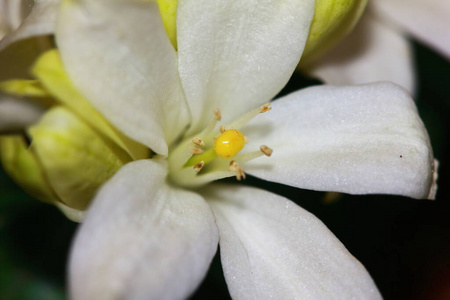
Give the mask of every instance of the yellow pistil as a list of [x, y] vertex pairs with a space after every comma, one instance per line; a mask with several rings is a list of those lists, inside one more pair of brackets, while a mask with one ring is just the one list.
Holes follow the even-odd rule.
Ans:
[[230, 158], [236, 156], [243, 148], [245, 144], [245, 137], [239, 130], [235, 129], [230, 129], [225, 131], [219, 136], [215, 139], [214, 144], [214, 149], [218, 157], [225, 158]]

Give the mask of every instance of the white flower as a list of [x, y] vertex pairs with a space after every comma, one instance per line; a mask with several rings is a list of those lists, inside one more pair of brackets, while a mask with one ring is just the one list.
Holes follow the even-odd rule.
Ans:
[[[281, 1], [179, 1], [177, 15], [178, 53], [173, 49], [165, 33], [156, 5], [148, 1], [64, 1], [58, 16], [56, 39], [66, 69], [77, 88], [120, 130], [153, 150], [156, 156], [127, 164], [101, 189], [91, 206], [74, 242], [70, 263], [70, 289], [74, 299], [178, 299], [188, 297], [202, 280], [219, 244], [225, 276], [232, 297], [236, 299], [296, 299], [309, 298], [378, 299], [381, 294], [364, 268], [318, 219], [286, 199], [262, 190], [225, 184], [206, 184], [216, 179], [232, 176], [243, 177], [241, 166], [247, 173], [264, 179], [304, 188], [352, 193], [392, 193], [418, 198], [433, 197], [433, 159], [427, 135], [413, 102], [402, 88], [386, 83], [352, 87], [315, 87], [291, 94], [273, 103], [273, 110], [258, 115], [258, 107], [269, 101], [285, 85], [298, 62], [307, 36], [314, 9], [314, 1], [285, 0]], [[237, 128], [250, 139], [240, 154], [228, 159], [207, 156], [219, 131], [209, 126], [220, 119], [217, 108], [221, 110], [223, 124]], [[274, 151], [271, 157], [262, 156], [259, 147], [267, 143]], [[205, 159], [204, 164], [192, 162], [190, 150]]]
[[[44, 36], [53, 32], [56, 7], [60, 0], [36, 0], [36, 3], [30, 0], [0, 0], [0, 81], [12, 78], [27, 78], [29, 69], [31, 64], [41, 52], [49, 48], [48, 38]], [[0, 93], [0, 133], [9, 132], [25, 126], [35, 121], [41, 115], [42, 110], [39, 106], [22, 99], [17, 99]]]
[[60, 1], [61, 0], [0, 0], [0, 50], [5, 48], [14, 42], [39, 35], [51, 34], [53, 31], [56, 8]]
[[410, 43], [407, 37], [413, 37], [438, 51], [449, 60], [450, 58], [450, 35], [448, 34], [450, 9], [450, 1], [436, 0], [374, 0], [369, 2], [368, 8], [353, 32], [326, 55], [307, 68], [309, 72], [328, 83], [333, 84], [357, 84], [385, 80], [389, 80], [402, 86], [411, 92], [415, 93], [415, 71]]
[[2, 63], [0, 70], [0, 80], [17, 77], [27, 76], [30, 65], [36, 58], [39, 53], [49, 48], [49, 43], [44, 36], [53, 33], [56, 14], [56, 8], [60, 0], [36, 0], [35, 3], [30, 0], [0, 0], [0, 60]]

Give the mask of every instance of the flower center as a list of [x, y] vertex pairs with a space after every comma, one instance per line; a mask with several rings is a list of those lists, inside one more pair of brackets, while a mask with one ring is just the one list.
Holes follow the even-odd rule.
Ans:
[[259, 114], [271, 110], [270, 104], [265, 104], [257, 109], [249, 112], [238, 118], [226, 125], [222, 125], [216, 130], [217, 122], [221, 120], [221, 113], [218, 109], [214, 111], [214, 118], [210, 125], [193, 137], [186, 138], [170, 149], [168, 158], [169, 164], [169, 179], [176, 184], [181, 186], [194, 188], [208, 183], [215, 180], [227, 177], [236, 176], [237, 180], [245, 179], [245, 174], [241, 166], [248, 161], [264, 155], [270, 156], [273, 150], [263, 144], [259, 150], [248, 152], [242, 151], [245, 147], [247, 139], [239, 129]]

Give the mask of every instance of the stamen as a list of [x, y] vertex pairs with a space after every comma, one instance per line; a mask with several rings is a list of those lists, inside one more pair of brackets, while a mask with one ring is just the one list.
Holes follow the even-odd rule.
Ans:
[[249, 138], [246, 136], [244, 136], [244, 141], [246, 145], [249, 141]]
[[272, 105], [269, 103], [267, 103], [258, 108], [258, 112], [260, 113], [264, 113], [271, 110], [273, 108], [269, 105]]
[[260, 149], [263, 154], [269, 157], [272, 155], [273, 151], [274, 150], [269, 147], [265, 145], [263, 145], [259, 147], [261, 148]]
[[226, 125], [222, 125], [219, 127], [219, 131], [222, 133], [226, 131], [227, 130], [225, 126]]
[[262, 156], [264, 155], [261, 151], [257, 150], [259, 151], [255, 151], [249, 152], [235, 156], [234, 159], [240, 162], [240, 163], [244, 163], [246, 162]]
[[273, 152], [273, 150], [269, 147], [265, 145], [262, 145], [259, 151], [255, 151], [249, 152], [235, 156], [234, 158], [235, 160], [241, 162], [239, 163], [244, 163], [246, 162], [262, 156], [265, 155], [270, 157]]
[[236, 173], [236, 179], [239, 181], [246, 178], [246, 176], [243, 170], [236, 161], [232, 160], [231, 162], [230, 160], [229, 170]]
[[204, 141], [197, 137], [194, 137], [192, 140], [193, 143], [199, 146], [203, 146], [205, 145]]
[[264, 113], [271, 110], [272, 108], [270, 103], [266, 103], [260, 107], [245, 114], [240, 117], [229, 124], [226, 126], [229, 128], [233, 128], [240, 129], [252, 119], [261, 113]]
[[236, 168], [239, 167], [238, 163], [236, 161], [232, 160], [231, 162], [230, 160], [229, 166], [229, 170], [234, 172], [238, 169]]
[[195, 155], [198, 155], [203, 153], [203, 150], [199, 148], [193, 147], [191, 149], [190, 147], [190, 152]]
[[204, 164], [204, 161], [200, 161], [200, 162], [194, 165], [193, 168], [196, 173], [199, 173], [204, 166], [205, 162]]
[[198, 134], [199, 139], [206, 140], [208, 140], [208, 136], [213, 132], [216, 126], [217, 122], [221, 120], [221, 113], [220, 109], [216, 109], [212, 112], [214, 113], [214, 118], [210, 125], [207, 126], [202, 132]]
[[215, 109], [213, 112], [217, 121], [220, 121], [222, 117], [220, 109]]

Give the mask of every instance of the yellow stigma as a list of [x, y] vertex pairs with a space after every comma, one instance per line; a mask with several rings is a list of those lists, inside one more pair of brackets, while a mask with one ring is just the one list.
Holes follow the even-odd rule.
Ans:
[[245, 137], [239, 130], [233, 129], [229, 129], [231, 130], [226, 130], [219, 136], [215, 139], [214, 144], [214, 149], [217, 155], [222, 158], [229, 158], [233, 157], [239, 153], [243, 148], [245, 144]]

